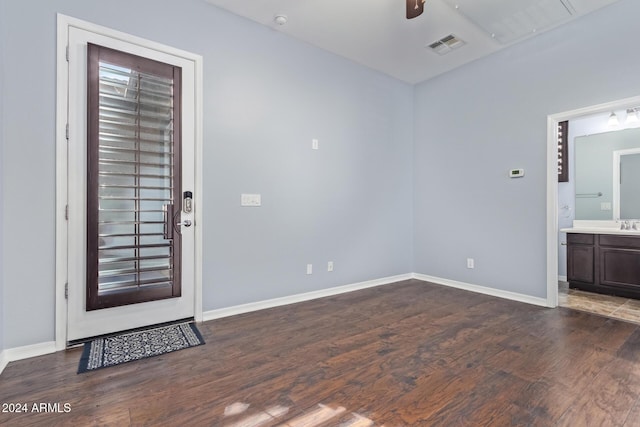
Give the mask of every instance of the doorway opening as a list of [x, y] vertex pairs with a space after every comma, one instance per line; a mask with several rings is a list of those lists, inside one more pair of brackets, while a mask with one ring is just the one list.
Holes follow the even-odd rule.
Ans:
[[[560, 232], [560, 228], [572, 228], [576, 210], [576, 192], [573, 139], [582, 135], [597, 133], [600, 126], [601, 131], [611, 130], [607, 120], [612, 111], [625, 110], [640, 106], [640, 96], [636, 96], [555, 114], [548, 116], [547, 127], [548, 144], [547, 197], [547, 306], [554, 307], [559, 305], [612, 317], [620, 317], [629, 306], [637, 306], [637, 315], [640, 320], [640, 305], [626, 299], [618, 300], [598, 294], [572, 290], [568, 288], [566, 272], [566, 233]], [[569, 120], [569, 182], [558, 184], [558, 156], [557, 133], [558, 123]], [[590, 124], [587, 121], [597, 117], [604, 120], [602, 126]], [[572, 132], [572, 123], [581, 123], [580, 130]], [[602, 210], [611, 209], [613, 215], [612, 207], [603, 202]], [[603, 305], [593, 304], [597, 300], [607, 301]]]

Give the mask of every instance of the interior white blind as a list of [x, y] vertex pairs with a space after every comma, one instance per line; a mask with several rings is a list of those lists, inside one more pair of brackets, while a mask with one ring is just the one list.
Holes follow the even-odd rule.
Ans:
[[99, 62], [99, 126], [98, 173], [98, 295], [121, 292], [142, 287], [172, 286], [174, 272], [171, 241], [164, 239], [165, 207], [174, 203], [173, 150], [173, 80], [108, 63]]

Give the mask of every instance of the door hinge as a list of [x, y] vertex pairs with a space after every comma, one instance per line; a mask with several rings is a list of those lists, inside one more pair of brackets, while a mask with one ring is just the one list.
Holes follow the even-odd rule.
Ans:
[[68, 204], [66, 205], [65, 206], [65, 220], [68, 220], [69, 218], [69, 208]]
[[65, 129], [65, 136], [68, 141], [69, 139], [69, 125], [67, 122]]
[[69, 60], [69, 47], [67, 44], [66, 49], [65, 56], [66, 58], [67, 63]]
[[68, 299], [68, 282], [66, 282], [65, 285], [65, 299]]

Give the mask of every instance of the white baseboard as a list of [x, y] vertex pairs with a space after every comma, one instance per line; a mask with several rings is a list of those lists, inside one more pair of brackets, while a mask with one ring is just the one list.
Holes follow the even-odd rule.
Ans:
[[275, 307], [316, 299], [340, 294], [354, 291], [393, 283], [413, 278], [412, 273], [399, 275], [346, 285], [299, 294], [239, 305], [226, 308], [217, 309], [203, 312], [203, 321], [211, 320]]
[[9, 349], [5, 349], [0, 355], [0, 374], [9, 363], [15, 361], [29, 358], [48, 354], [56, 352], [55, 340], [50, 342], [46, 342]]
[[539, 306], [548, 307], [547, 300], [544, 298], [540, 298], [522, 294], [491, 288], [481, 286], [457, 281], [430, 276], [422, 274], [414, 273], [413, 278], [420, 280], [451, 287], [470, 291], [502, 298], [530, 304]]
[[9, 362], [8, 358], [5, 351], [0, 351], [0, 375]]

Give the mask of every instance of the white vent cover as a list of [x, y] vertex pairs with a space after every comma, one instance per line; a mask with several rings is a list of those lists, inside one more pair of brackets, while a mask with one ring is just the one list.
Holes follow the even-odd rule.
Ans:
[[456, 49], [464, 45], [466, 43], [461, 39], [452, 34], [449, 35], [439, 40], [428, 45], [428, 47], [438, 54], [443, 55], [450, 52], [454, 49]]

